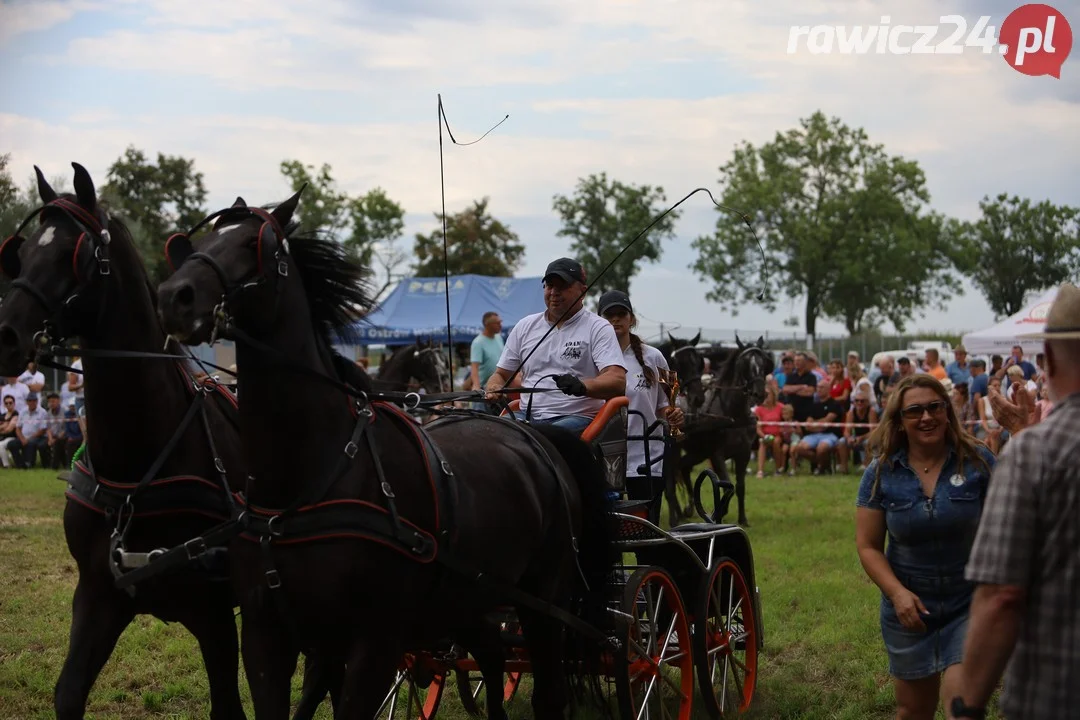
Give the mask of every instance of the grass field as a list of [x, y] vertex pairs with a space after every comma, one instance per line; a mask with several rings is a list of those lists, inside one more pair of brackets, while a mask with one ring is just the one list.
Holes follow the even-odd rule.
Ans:
[[[878, 629], [878, 592], [862, 571], [854, 551], [853, 522], [857, 476], [840, 476], [748, 479], [748, 518], [764, 612], [765, 646], [760, 662], [757, 694], [747, 718], [865, 720], [892, 717], [895, 713], [886, 657]], [[68, 554], [60, 521], [64, 487], [52, 471], [0, 471], [0, 718], [52, 718], [52, 691], [67, 648], [71, 597], [76, 580], [75, 567]], [[208, 691], [196, 643], [182, 628], [142, 616], [127, 630], [91, 694], [88, 715], [96, 720], [144, 718], [205, 718], [208, 711]], [[439, 718], [466, 718], [456, 702], [445, 703]], [[520, 697], [510, 709], [512, 717], [530, 717], [526, 699]], [[329, 719], [328, 704], [319, 717]], [[247, 700], [246, 680], [240, 682]]]

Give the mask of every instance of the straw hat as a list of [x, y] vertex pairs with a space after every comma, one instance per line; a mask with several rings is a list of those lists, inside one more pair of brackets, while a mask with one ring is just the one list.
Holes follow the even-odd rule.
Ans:
[[1080, 289], [1069, 283], [1063, 283], [1060, 287], [1056, 297], [1048, 313], [1046, 323], [1042, 332], [1018, 335], [1019, 339], [1080, 339]]

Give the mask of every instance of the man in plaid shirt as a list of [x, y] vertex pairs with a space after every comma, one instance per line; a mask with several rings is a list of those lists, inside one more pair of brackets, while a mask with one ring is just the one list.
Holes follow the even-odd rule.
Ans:
[[961, 694], [951, 702], [949, 718], [981, 718], [1004, 670], [1005, 685], [999, 706], [1007, 720], [1060, 720], [1080, 718], [1080, 510], [1080, 289], [1064, 283], [1049, 313], [1044, 332], [1029, 336], [1045, 339], [1047, 379], [1055, 406], [1045, 421], [1024, 430], [1010, 440], [995, 466], [976, 539], [966, 570], [966, 578], [978, 584], [971, 606], [960, 680]]

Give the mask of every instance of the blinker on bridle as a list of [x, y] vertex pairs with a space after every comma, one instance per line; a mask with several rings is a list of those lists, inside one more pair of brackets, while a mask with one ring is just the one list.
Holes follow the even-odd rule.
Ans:
[[[185, 233], [176, 233], [167, 238], [165, 246], [165, 257], [172, 271], [176, 272], [182, 265], [190, 260], [204, 263], [212, 270], [222, 287], [221, 300], [214, 310], [214, 325], [210, 342], [215, 341], [219, 336], [226, 337], [232, 328], [233, 321], [227, 305], [242, 291], [256, 287], [269, 280], [272, 275], [266, 260], [272, 254], [277, 279], [288, 277], [288, 240], [281, 226], [271, 213], [261, 208], [246, 206], [233, 206], [218, 211], [206, 217]], [[209, 254], [195, 251], [190, 238], [209, 223], [227, 214], [243, 214], [263, 220], [257, 235], [257, 268], [251, 276], [232, 283], [221, 264]], [[275, 293], [275, 305], [280, 297], [280, 293]]]
[[[46, 319], [41, 330], [34, 334], [33, 343], [43, 349], [63, 341], [63, 337], [53, 338], [50, 334], [50, 329], [55, 333], [54, 323], [62, 325], [60, 317], [63, 311], [73, 306], [80, 294], [92, 279], [95, 267], [99, 276], [111, 275], [108, 247], [112, 239], [108, 230], [108, 215], [100, 207], [101, 218], [97, 217], [75, 202], [58, 197], [33, 210], [20, 224], [14, 233], [0, 245], [0, 271], [12, 279], [11, 290], [20, 289], [29, 295], [46, 310]], [[43, 291], [28, 280], [21, 277], [21, 262], [18, 255], [19, 250], [27, 239], [21, 233], [35, 217], [44, 223], [44, 212], [49, 209], [58, 210], [71, 219], [80, 230], [72, 257], [72, 267], [76, 284], [70, 295], [59, 304], [53, 303]]]

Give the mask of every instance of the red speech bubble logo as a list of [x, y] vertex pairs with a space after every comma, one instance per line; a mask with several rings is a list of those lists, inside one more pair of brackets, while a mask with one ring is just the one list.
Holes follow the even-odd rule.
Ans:
[[1009, 14], [1002, 24], [999, 36], [1002, 52], [1006, 62], [1018, 72], [1031, 76], [1049, 75], [1060, 80], [1060, 69], [1070, 53], [1073, 39], [1071, 28], [1066, 18], [1053, 7], [1043, 4], [1028, 4], [1017, 8]]

